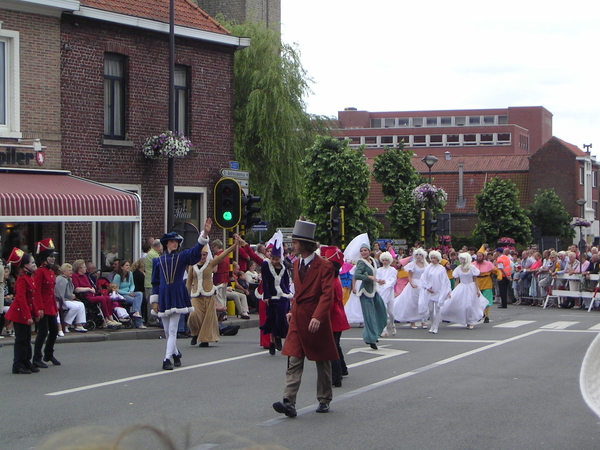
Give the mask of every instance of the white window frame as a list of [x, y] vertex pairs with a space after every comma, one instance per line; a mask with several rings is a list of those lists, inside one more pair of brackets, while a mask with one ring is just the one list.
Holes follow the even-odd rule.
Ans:
[[20, 130], [20, 50], [19, 32], [10, 30], [0, 29], [0, 40], [6, 44], [5, 64], [6, 70], [5, 74], [6, 86], [6, 124], [0, 124], [0, 137], [5, 138], [22, 138], [22, 134]]

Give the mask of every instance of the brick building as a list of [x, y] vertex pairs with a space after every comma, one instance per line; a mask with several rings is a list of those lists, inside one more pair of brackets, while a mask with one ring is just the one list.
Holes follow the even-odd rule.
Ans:
[[[162, 236], [167, 222], [166, 207], [167, 162], [165, 158], [152, 160], [144, 157], [141, 148], [146, 139], [168, 130], [169, 60], [169, 2], [158, 0], [62, 0], [52, 19], [54, 39], [46, 44], [52, 49], [54, 67], [48, 77], [55, 80], [54, 103], [45, 113], [54, 118], [56, 135], [60, 138], [56, 149], [42, 139], [47, 161], [41, 168], [70, 170], [70, 178], [81, 177], [83, 192], [92, 196], [103, 189], [92, 182], [98, 182], [113, 188], [114, 203], [123, 202], [128, 206], [111, 216], [99, 207], [96, 217], [63, 216], [56, 227], [59, 235], [52, 235], [60, 244], [67, 262], [80, 257], [93, 259], [99, 266], [103, 261], [103, 253], [113, 245], [118, 247], [119, 256], [134, 259], [139, 255], [142, 236]], [[198, 227], [212, 214], [208, 196], [221, 168], [226, 168], [233, 157], [233, 61], [235, 50], [249, 45], [249, 40], [233, 36], [189, 0], [175, 0], [175, 74], [176, 130], [186, 134], [194, 146], [186, 157], [175, 159], [175, 223], [186, 222]], [[28, 104], [21, 112], [22, 121], [37, 105]], [[57, 4], [51, 1], [35, 0], [40, 5]], [[29, 2], [11, 2], [22, 9]], [[45, 235], [49, 232], [42, 226], [40, 233]]]
[[[552, 136], [552, 114], [543, 107], [510, 107], [493, 109], [385, 112], [359, 111], [352, 107], [339, 112], [334, 136], [350, 140], [350, 145], [357, 148], [362, 145], [368, 162], [372, 165], [375, 157], [383, 152], [385, 146], [394, 147], [403, 141], [404, 147], [414, 152], [413, 167], [426, 178], [430, 170], [421, 160], [427, 155], [435, 155], [438, 159], [431, 170], [434, 184], [445, 189], [449, 195], [445, 211], [451, 213], [451, 229], [453, 234], [466, 235], [471, 233], [477, 220], [474, 196], [481, 191], [486, 181], [493, 177], [512, 179], [519, 191], [518, 199], [523, 207], [532, 202], [537, 189], [554, 187], [568, 212], [575, 217], [581, 216], [591, 221], [597, 218], [597, 178], [598, 166], [594, 157]], [[387, 226], [383, 216], [390, 204], [384, 202], [379, 184], [372, 179], [368, 207], [378, 208], [378, 219]], [[577, 211], [574, 197], [587, 199], [584, 211]], [[597, 221], [589, 231], [588, 241], [599, 234]]]
[[255, 22], [262, 22], [268, 27], [273, 29], [281, 33], [281, 0], [191, 0], [210, 15], [214, 17], [220, 13], [229, 21], [234, 20], [241, 23], [247, 20]]

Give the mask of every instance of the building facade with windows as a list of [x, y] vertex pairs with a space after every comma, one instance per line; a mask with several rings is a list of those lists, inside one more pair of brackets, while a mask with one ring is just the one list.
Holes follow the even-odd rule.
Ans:
[[[76, 211], [47, 211], [31, 227], [37, 227], [40, 222], [54, 227], [53, 231], [41, 230], [60, 241], [65, 262], [78, 258], [91, 259], [100, 267], [105, 253], [115, 245], [120, 256], [132, 260], [139, 256], [142, 238], [162, 235], [165, 231], [168, 214], [173, 214], [175, 224], [185, 223], [186, 227], [201, 228], [204, 221], [212, 212], [211, 189], [220, 176], [219, 171], [233, 159], [233, 60], [235, 51], [249, 45], [248, 39], [234, 37], [197, 6], [186, 0], [175, 0], [175, 131], [183, 133], [192, 141], [192, 149], [187, 156], [175, 159], [175, 209], [166, 212], [167, 178], [167, 159], [146, 159], [141, 150], [145, 140], [169, 129], [169, 2], [158, 0], [29, 0], [25, 1], [11, 0], [11, 4], [21, 15], [28, 4], [57, 5], [46, 20], [52, 24], [53, 39], [36, 38], [51, 50], [51, 70], [26, 71], [39, 83], [53, 83], [54, 89], [45, 104], [24, 102], [24, 72], [21, 64], [21, 131], [27, 129], [22, 125], [30, 115], [53, 118], [55, 143], [46, 135], [39, 136], [46, 160], [36, 171], [52, 169], [51, 175], [79, 181], [85, 184], [69, 184], [64, 191], [53, 193], [59, 183], [51, 183], [47, 190], [64, 203], [70, 193], [99, 207], [78, 216]], [[36, 44], [32, 40], [32, 61], [39, 60], [42, 53], [33, 51]], [[101, 202], [105, 195], [114, 196], [110, 205]], [[10, 217], [16, 224], [20, 218], [17, 211]], [[21, 167], [16, 164], [6, 164], [11, 171]], [[21, 189], [15, 189], [14, 197], [23, 197]], [[0, 210], [0, 223], [4, 221]]]
[[[514, 107], [491, 109], [384, 112], [359, 111], [353, 107], [339, 112], [334, 135], [341, 139], [348, 139], [352, 147], [358, 148], [364, 145], [364, 155], [372, 166], [375, 157], [383, 152], [384, 147], [396, 147], [401, 143], [414, 152], [413, 165], [417, 171], [427, 178], [430, 170], [421, 160], [427, 155], [434, 155], [439, 159], [431, 169], [434, 184], [445, 189], [449, 195], [445, 211], [451, 213], [451, 232], [460, 235], [469, 235], [477, 222], [474, 196], [481, 191], [486, 181], [493, 177], [512, 179], [519, 191], [518, 199], [523, 207], [532, 202], [538, 189], [554, 188], [566, 209], [574, 217], [583, 217], [593, 223], [586, 237], [590, 243], [598, 234], [598, 166], [594, 157], [574, 146], [552, 136], [552, 114], [542, 106], [534, 107]], [[384, 215], [391, 204], [384, 202], [379, 184], [372, 179], [368, 206], [378, 209], [378, 219], [387, 226]], [[587, 199], [581, 212], [574, 201], [580, 198]]]

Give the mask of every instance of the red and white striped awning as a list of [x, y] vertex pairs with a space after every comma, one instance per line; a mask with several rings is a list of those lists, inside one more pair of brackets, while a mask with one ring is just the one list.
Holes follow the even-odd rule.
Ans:
[[139, 221], [141, 212], [140, 200], [137, 195], [96, 182], [73, 176], [69, 172], [11, 171], [0, 171], [0, 222], [54, 222], [109, 221]]

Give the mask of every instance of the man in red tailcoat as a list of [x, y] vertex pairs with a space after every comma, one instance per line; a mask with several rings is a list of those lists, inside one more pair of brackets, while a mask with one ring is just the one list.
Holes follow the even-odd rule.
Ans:
[[303, 373], [305, 357], [316, 362], [317, 372], [317, 398], [320, 404], [315, 412], [324, 413], [329, 412], [329, 405], [332, 399], [332, 385], [331, 360], [337, 359], [338, 355], [331, 328], [330, 315], [331, 304], [334, 297], [334, 270], [332, 264], [315, 253], [318, 245], [314, 239], [316, 224], [304, 221], [296, 221], [292, 237], [292, 249], [299, 257], [294, 264], [294, 296], [290, 313], [288, 313], [289, 329], [281, 354], [289, 357], [284, 390], [283, 401], [274, 403], [273, 408], [278, 412], [290, 417], [296, 417], [297, 413], [295, 407], [297, 394]]

